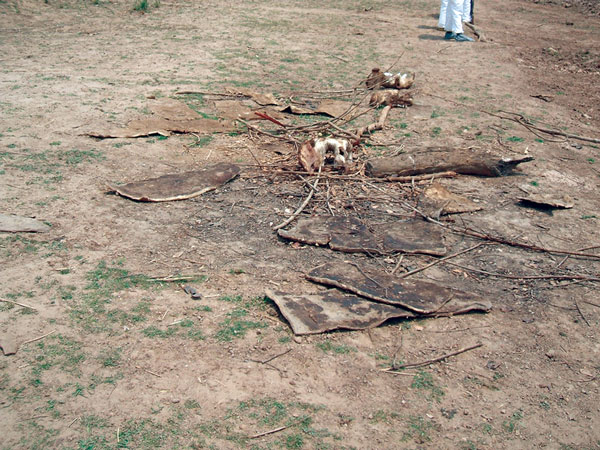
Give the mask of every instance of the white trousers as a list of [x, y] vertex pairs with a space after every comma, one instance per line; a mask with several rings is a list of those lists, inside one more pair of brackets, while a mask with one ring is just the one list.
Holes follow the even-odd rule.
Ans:
[[464, 3], [462, 18], [463, 22], [471, 22], [472, 18], [471, 13], [471, 0], [465, 0]]
[[462, 25], [463, 15], [464, 6], [465, 2], [470, 2], [470, 0], [448, 0], [448, 4], [446, 12], [445, 31], [450, 31], [454, 33], [463, 33], [463, 29]]
[[[449, 0], [441, 0], [440, 12], [439, 17], [438, 24], [438, 28], [445, 28], [446, 24], [446, 16], [448, 5]], [[471, 22], [472, 18], [471, 13], [471, 0], [464, 0], [464, 4], [462, 12], [462, 22]]]
[[438, 28], [445, 28], [446, 20], [446, 13], [448, 4], [448, 0], [441, 0], [441, 4], [439, 17], [438, 24]]

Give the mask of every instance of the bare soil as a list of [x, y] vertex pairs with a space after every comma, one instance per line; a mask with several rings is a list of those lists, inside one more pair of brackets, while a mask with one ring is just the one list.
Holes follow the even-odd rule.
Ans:
[[[321, 290], [303, 277], [312, 266], [346, 259], [362, 267], [401, 274], [432, 262], [431, 257], [348, 255], [280, 240], [271, 227], [289, 217], [310, 191], [300, 178], [279, 168], [296, 169], [296, 151], [290, 143], [241, 130], [237, 133], [95, 140], [84, 133], [149, 115], [149, 98], [176, 97], [210, 118], [216, 114], [211, 95], [175, 95], [182, 89], [223, 94], [229, 85], [277, 95], [281, 102], [331, 96], [358, 85], [375, 66], [415, 72], [414, 107], [393, 109], [384, 130], [374, 133], [358, 153], [357, 169], [368, 159], [437, 146], [465, 147], [511, 157], [534, 156], [515, 176], [496, 178], [457, 177], [440, 183], [482, 204], [483, 211], [443, 218], [448, 223], [533, 246], [571, 251], [600, 246], [599, 144], [532, 131], [497, 114], [518, 113], [539, 127], [600, 139], [600, 26], [594, 2], [568, 2], [575, 6], [522, 0], [477, 3], [476, 22], [489, 40], [470, 44], [444, 41], [435, 27], [438, 1], [333, 0], [149, 2], [146, 12], [135, 10], [131, 0], [3, 0], [0, 11], [0, 212], [39, 218], [52, 226], [47, 234], [0, 234], [0, 298], [32, 307], [0, 302], [0, 336], [21, 344], [16, 356], [0, 356], [1, 447], [6, 449], [199, 448], [494, 448], [599, 449], [600, 313], [596, 282], [523, 278], [549, 275], [599, 277], [600, 260], [495, 244], [481, 247], [451, 261], [463, 267], [442, 263], [413, 276], [473, 292], [493, 301], [491, 313], [388, 322], [377, 329], [297, 337], [264, 293], [268, 287], [296, 294]], [[370, 226], [415, 214], [399, 201], [414, 203], [424, 186], [329, 177], [302, 214], [355, 215]], [[200, 168], [224, 160], [242, 166], [240, 178], [190, 201], [145, 204], [109, 194], [108, 185]], [[574, 208], [550, 212], [524, 207], [515, 200], [526, 186], [573, 197]], [[434, 364], [393, 374], [380, 370], [394, 365], [428, 360], [481, 342], [481, 347]], [[482, 240], [450, 232], [445, 237], [450, 254], [467, 248]], [[195, 301], [181, 289], [188, 282], [204, 296]], [[345, 128], [375, 121], [375, 110]], [[278, 126], [261, 122], [257, 126], [277, 133]], [[491, 276], [464, 267], [506, 276]], [[319, 119], [299, 117], [297, 123]]]

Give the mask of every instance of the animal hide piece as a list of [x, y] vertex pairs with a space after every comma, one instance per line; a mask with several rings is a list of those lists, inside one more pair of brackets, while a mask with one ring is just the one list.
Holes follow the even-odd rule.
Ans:
[[324, 293], [312, 294], [292, 294], [270, 290], [266, 290], [266, 296], [274, 302], [290, 325], [295, 335], [304, 335], [317, 334], [338, 329], [357, 330], [367, 329], [379, 326], [387, 320], [397, 318], [415, 318], [416, 314], [401, 308], [371, 301], [352, 294], [344, 293], [332, 288]]
[[400, 279], [381, 271], [370, 271], [349, 263], [333, 262], [317, 267], [310, 271], [306, 278], [311, 281], [328, 286], [332, 286], [347, 292], [378, 302], [403, 308], [419, 314], [456, 313], [469, 311], [474, 309], [487, 310], [491, 308], [490, 303], [477, 295], [463, 291], [449, 288], [435, 283], [412, 279]]
[[293, 228], [286, 230], [282, 229], [278, 231], [280, 237], [302, 243], [319, 246], [329, 246], [332, 250], [350, 253], [383, 254], [390, 254], [399, 252], [408, 253], [418, 253], [439, 256], [445, 255], [447, 251], [443, 241], [443, 236], [439, 226], [419, 220], [404, 222], [397, 221], [380, 225], [372, 231], [358, 219], [353, 217], [314, 216], [308, 218], [300, 219]]
[[122, 196], [133, 200], [145, 202], [160, 202], [189, 199], [215, 189], [236, 177], [240, 171], [238, 166], [226, 163], [220, 163], [198, 170], [175, 174], [164, 175], [160, 177], [118, 186], [108, 185], [112, 190]]
[[127, 128], [113, 129], [105, 131], [93, 131], [84, 134], [88, 136], [102, 139], [107, 138], [132, 138], [156, 135], [170, 136], [173, 133], [191, 133], [206, 134], [230, 132], [235, 130], [235, 126], [233, 122], [229, 121], [221, 121], [212, 119], [178, 120], [169, 120], [161, 118], [148, 118], [144, 119], [134, 120], [128, 123]]
[[385, 88], [402, 89], [408, 89], [413, 85], [415, 77], [415, 73], [399, 73], [395, 74], [388, 72], [384, 72], [382, 73], [380, 68], [373, 68], [366, 81], [366, 84], [369, 89]]
[[345, 139], [331, 138], [316, 138], [303, 143], [299, 150], [298, 158], [300, 164], [304, 170], [310, 173], [314, 173], [327, 162], [332, 161], [334, 167], [344, 167], [353, 161], [352, 149], [352, 145], [349, 140]]
[[[402, 307], [371, 300], [351, 293], [343, 292], [337, 289], [331, 289], [324, 292], [312, 294], [294, 294], [275, 291], [267, 289], [266, 296], [274, 302], [290, 325], [295, 335], [305, 335], [316, 334], [339, 329], [356, 330], [370, 329], [378, 326], [391, 319], [408, 319], [427, 316]], [[438, 316], [445, 316], [466, 313], [472, 311], [488, 311], [492, 308], [490, 302], [473, 296], [461, 299], [450, 298], [447, 296], [461, 292], [428, 283], [427, 290], [423, 292], [413, 292], [414, 287], [406, 287], [403, 293], [404, 301], [408, 304], [415, 304], [420, 301], [424, 304], [437, 305], [438, 309], [433, 315]], [[416, 285], [418, 289], [425, 285]]]

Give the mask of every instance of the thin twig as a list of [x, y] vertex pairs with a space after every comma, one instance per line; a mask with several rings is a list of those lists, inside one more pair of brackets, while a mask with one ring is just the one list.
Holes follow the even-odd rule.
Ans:
[[349, 264], [353, 266], [364, 276], [378, 286], [383, 289], [387, 289], [383, 286], [378, 282], [363, 271], [361, 267], [357, 264], [353, 262], [348, 261]]
[[444, 360], [450, 357], [458, 355], [466, 352], [484, 346], [480, 343], [475, 345], [468, 347], [463, 348], [455, 352], [450, 353], [437, 358], [421, 362], [415, 363], [402, 364], [398, 366], [389, 368], [386, 372], [391, 373], [395, 373], [394, 371], [399, 369], [408, 368], [413, 368], [425, 366], [433, 364]]
[[283, 222], [273, 228], [274, 232], [286, 226], [294, 220], [304, 209], [308, 204], [312, 198], [315, 192], [317, 186], [319, 182], [321, 173], [321, 165], [320, 167], [315, 182], [309, 194], [305, 200], [295, 212], [287, 219]]
[[161, 375], [158, 374], [146, 369], [139, 366], [136, 366], [136, 368], [141, 370], [154, 376], [157, 377], [161, 378]]
[[20, 345], [22, 346], [26, 344], [34, 342], [42, 339], [56, 332], [56, 330], [54, 330], [46, 334], [36, 338], [24, 342]]
[[576, 299], [574, 299], [574, 303], [578, 312], [589, 328], [591, 326], [589, 322], [585, 316], [580, 308]]
[[435, 261], [420, 268], [401, 274], [398, 278], [406, 278], [412, 275], [427, 269], [433, 266], [450, 259], [454, 258], [483, 246], [486, 243], [480, 243], [467, 249], [445, 257]]
[[584, 303], [600, 308], [600, 305], [586, 300], [583, 300]]
[[160, 320], [161, 321], [163, 321], [165, 317], [169, 310], [169, 308], [167, 308], [163, 314]]
[[261, 437], [279, 432], [289, 428], [289, 426], [283, 426], [275, 429], [270, 430], [265, 432], [259, 433], [249, 437], [249, 439], [256, 439]]
[[391, 273], [394, 274], [396, 273], [400, 266], [404, 258], [404, 255], [401, 255], [397, 263]]
[[287, 349], [287, 350], [283, 352], [273, 356], [265, 360], [261, 360], [249, 359], [250, 361], [262, 364], [267, 364], [274, 360], [275, 359], [280, 357], [292, 351], [292, 349]]
[[37, 312], [37, 309], [31, 306], [17, 302], [10, 300], [0, 298], [0, 302], [3, 302], [12, 304], [16, 305], [33, 310], [36, 310]]
[[78, 419], [79, 421], [79, 417], [76, 417], [68, 426], [67, 428], [70, 428]]

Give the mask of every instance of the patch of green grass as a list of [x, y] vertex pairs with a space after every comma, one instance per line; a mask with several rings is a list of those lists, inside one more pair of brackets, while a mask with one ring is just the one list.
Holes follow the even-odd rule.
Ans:
[[550, 404], [545, 400], [541, 401], [540, 400], [539, 407], [545, 410], [549, 410], [550, 408]]
[[49, 336], [43, 341], [37, 343], [35, 349], [32, 353], [33, 359], [31, 372], [35, 379], [42, 376], [42, 373], [54, 367], [56, 367], [65, 372], [77, 375], [81, 373], [80, 365], [87, 359], [82, 344], [61, 334]]
[[101, 261], [94, 270], [87, 272], [86, 277], [88, 282], [82, 294], [70, 311], [70, 315], [73, 320], [83, 326], [85, 330], [93, 332], [114, 331], [114, 325], [124, 325], [130, 323], [134, 323], [146, 320], [145, 315], [135, 308], [132, 314], [112, 306], [113, 295], [117, 292], [132, 288], [147, 289], [160, 289], [165, 287], [167, 283], [152, 279], [142, 274], [132, 274], [121, 267], [122, 262], [110, 267], [105, 261]]
[[116, 367], [120, 364], [122, 349], [120, 348], [116, 348], [112, 349], [107, 349], [103, 350], [98, 358], [103, 367]]
[[377, 410], [369, 416], [369, 422], [373, 424], [380, 423], [391, 424], [392, 420], [398, 419], [400, 417], [398, 413], [394, 412], [387, 412], [383, 410]]
[[588, 158], [587, 161], [592, 164], [593, 164], [597, 161], [593, 158]]
[[134, 5], [133, 8], [134, 11], [144, 12], [148, 12], [149, 4], [148, 0], [137, 0]]
[[515, 432], [520, 425], [520, 423], [523, 418], [523, 414], [520, 410], [513, 413], [510, 418], [502, 423], [502, 428], [503, 426], [504, 431], [511, 434]]
[[166, 338], [174, 335], [177, 331], [177, 329], [173, 327], [169, 327], [165, 330], [160, 329], [155, 326], [150, 326], [142, 330], [142, 334], [147, 337], [154, 338], [156, 337], [161, 338]]
[[592, 219], [597, 219], [597, 216], [595, 215], [583, 215], [582, 214], [581, 219], [585, 220]]
[[439, 137], [441, 133], [442, 129], [439, 127], [434, 127], [431, 131], [430, 135], [433, 137]]
[[337, 354], [347, 354], [351, 352], [357, 352], [356, 348], [342, 344], [337, 345], [328, 340], [327, 341], [314, 344], [321, 350], [325, 353], [332, 351]]
[[215, 335], [215, 338], [220, 341], [229, 342], [236, 338], [244, 338], [248, 330], [255, 329], [265, 328], [268, 326], [266, 323], [246, 320], [241, 319], [249, 313], [245, 308], [237, 308], [226, 315], [229, 317], [219, 325], [219, 329]]
[[72, 149], [64, 152], [58, 153], [59, 160], [64, 161], [65, 165], [72, 166], [78, 165], [82, 163], [96, 161], [101, 161], [106, 159], [103, 153], [94, 149], [90, 150], [84, 150]]
[[413, 378], [411, 385], [411, 388], [415, 389], [422, 392], [428, 400], [434, 400], [440, 402], [442, 397], [445, 395], [444, 391], [440, 387], [435, 384], [433, 377], [431, 373], [420, 370]]
[[433, 422], [421, 416], [410, 416], [408, 423], [408, 429], [404, 433], [402, 439], [404, 441], [411, 439], [413, 439], [416, 443], [421, 444], [431, 441], [431, 437], [430, 432], [435, 428]]
[[512, 142], [523, 142], [524, 140], [524, 138], [519, 137], [515, 136], [511, 136], [506, 139], [506, 140]]

